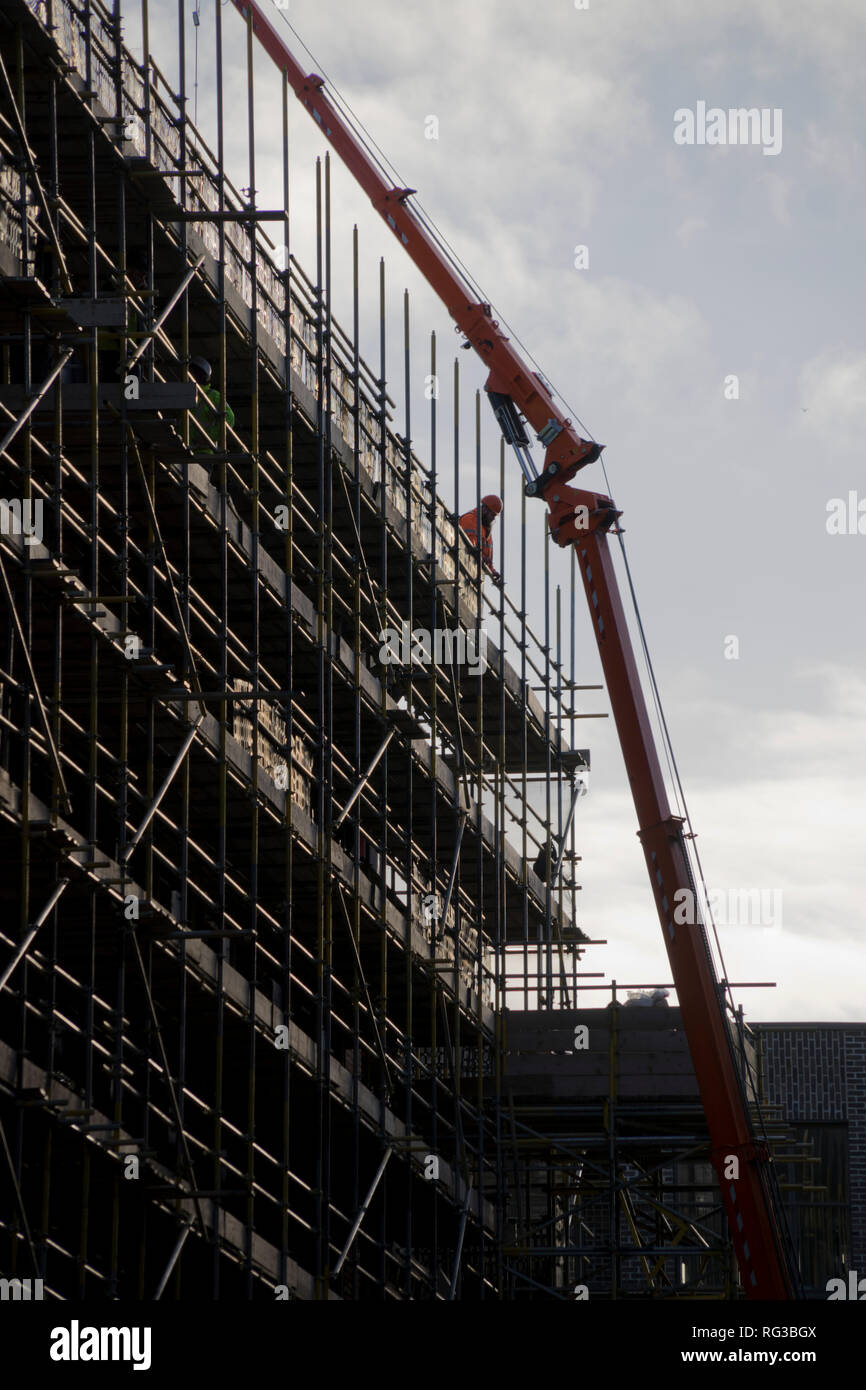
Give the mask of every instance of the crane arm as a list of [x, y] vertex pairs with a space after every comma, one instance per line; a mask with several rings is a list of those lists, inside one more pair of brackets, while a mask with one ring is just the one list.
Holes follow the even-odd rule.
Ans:
[[569, 477], [599, 457], [600, 445], [581, 439], [539, 375], [531, 370], [492, 316], [490, 304], [479, 301], [443, 249], [431, 235], [408, 201], [415, 189], [394, 187], [324, 90], [324, 79], [303, 69], [255, 0], [232, 0], [237, 10], [247, 19], [256, 38], [281, 72], [285, 73], [289, 85], [447, 309], [453, 321], [490, 370], [486, 387], [507, 439], [514, 444], [529, 483], [536, 477], [519, 416], [524, 417], [546, 449], [542, 479], [555, 475]]
[[[642, 844], [710, 1136], [711, 1154], [747, 1298], [792, 1299], [795, 1290], [770, 1189], [769, 1155], [754, 1133], [744, 1086], [734, 1054], [722, 995], [697, 902], [682, 822], [671, 812], [607, 539], [620, 514], [608, 496], [568, 486], [576, 472], [599, 457], [601, 446], [580, 438], [539, 375], [532, 371], [499, 327], [488, 304], [479, 302], [445, 248], [436, 241], [409, 202], [412, 189], [393, 187], [357, 133], [325, 93], [323, 78], [305, 72], [264, 14], [258, 0], [232, 0], [254, 34], [447, 309], [453, 321], [490, 370], [485, 386], [506, 438], [514, 447], [526, 477], [526, 493], [546, 501], [551, 538], [559, 545], [575, 547], [635, 807]], [[522, 420], [532, 427], [545, 450], [543, 471], [536, 472]], [[673, 916], [683, 890], [691, 894], [694, 920], [680, 925]]]
[[[574, 543], [638, 820], [639, 832], [710, 1137], [711, 1153], [746, 1295], [750, 1298], [785, 1300], [796, 1296], [770, 1188], [769, 1152], [755, 1137], [742, 1079], [734, 1053], [724, 1001], [698, 905], [682, 819], [671, 812], [616, 579], [608, 536], [619, 514], [594, 493], [576, 493], [570, 505], [590, 512], [589, 524], [564, 542]], [[693, 912], [676, 913], [684, 889]]]

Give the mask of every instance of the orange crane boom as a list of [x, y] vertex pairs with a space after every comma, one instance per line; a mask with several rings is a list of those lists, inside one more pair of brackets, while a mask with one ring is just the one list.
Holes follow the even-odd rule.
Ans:
[[[324, 90], [324, 79], [303, 70], [256, 0], [232, 0], [255, 36], [446, 308], [453, 321], [489, 369], [486, 388], [506, 439], [514, 448], [526, 479], [526, 493], [546, 501], [552, 539], [560, 546], [575, 546], [636, 812], [642, 844], [710, 1136], [711, 1154], [747, 1298], [784, 1300], [797, 1297], [796, 1274], [787, 1255], [781, 1218], [773, 1198], [768, 1149], [754, 1133], [744, 1084], [734, 1052], [724, 1002], [698, 905], [682, 819], [671, 812], [609, 547], [608, 534], [620, 516], [609, 496], [569, 486], [577, 471], [598, 459], [602, 447], [579, 436], [540, 376], [530, 368], [493, 317], [490, 304], [479, 302], [454, 260], [409, 201], [414, 190], [392, 186], [386, 170]], [[675, 923], [674, 912], [684, 890], [695, 907], [693, 922]], [[545, 449], [543, 470], [534, 466], [525, 421]]]

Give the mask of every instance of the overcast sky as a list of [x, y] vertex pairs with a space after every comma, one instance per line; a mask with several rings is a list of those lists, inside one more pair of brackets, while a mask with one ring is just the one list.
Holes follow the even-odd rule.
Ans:
[[[324, 70], [424, 204], [496, 306], [606, 449], [610, 487], [623, 515], [639, 601], [710, 888], [781, 893], [782, 925], [720, 928], [731, 980], [776, 980], [778, 988], [741, 994], [750, 1020], [863, 1020], [866, 995], [866, 814], [866, 665], [862, 593], [866, 533], [829, 534], [827, 505], [854, 492], [865, 508], [866, 356], [863, 291], [864, 151], [862, 76], [866, 51], [866, 9], [861, 0], [654, 0], [544, 1], [422, 0], [291, 0], [287, 16]], [[628, 984], [670, 979], [611, 719], [581, 725], [593, 755], [592, 789], [578, 809], [584, 929], [610, 943], [589, 953], [584, 964]], [[412, 295], [414, 433], [423, 456], [425, 353], [435, 327], [444, 371], [457, 343], [445, 314], [336, 159], [333, 168], [335, 314], [350, 325], [351, 224], [361, 228], [365, 352], [376, 362], [375, 280], [379, 255], [388, 262], [392, 395], [401, 400], [400, 295]], [[293, 249], [313, 277], [312, 161], [326, 146], [299, 104], [292, 102]], [[257, 186], [260, 205], [280, 203], [279, 88], [261, 51], [256, 61]], [[754, 107], [767, 113], [764, 144], [677, 144], [675, 111], [698, 111]], [[248, 184], [244, 26], [227, 2], [229, 160], [236, 186]], [[194, 93], [195, 29], [188, 23], [190, 111], [212, 132], [214, 2], [200, 0], [198, 91]], [[177, 5], [150, 0], [151, 46], [162, 69], [176, 81]], [[578, 610], [578, 680], [601, 679], [588, 617]], [[504, 531], [511, 555], [518, 541], [520, 472], [510, 459]], [[485, 420], [484, 489], [498, 490], [498, 433]], [[484, 375], [472, 354], [461, 353], [465, 410]], [[530, 506], [531, 548], [543, 542], [543, 508]], [[453, 502], [450, 455], [441, 456], [446, 501]], [[604, 491], [598, 464], [578, 481]], [[556, 553], [552, 563], [567, 587], [568, 556]], [[586, 711], [607, 709], [602, 693], [586, 697]], [[739, 658], [726, 660], [726, 638], [738, 638]], [[589, 266], [574, 268], [577, 246], [587, 247]], [[424, 138], [430, 115], [438, 118], [438, 140]], [[541, 591], [535, 587], [530, 608], [540, 623]], [[475, 486], [469, 463], [463, 502]]]

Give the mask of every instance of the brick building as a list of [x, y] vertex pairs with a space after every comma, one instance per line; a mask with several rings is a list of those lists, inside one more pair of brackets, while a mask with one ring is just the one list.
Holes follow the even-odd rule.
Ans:
[[793, 1233], [801, 1249], [806, 1290], [823, 1295], [827, 1279], [845, 1275], [851, 1269], [866, 1273], [866, 1023], [788, 1023], [751, 1025], [761, 1044], [764, 1097], [769, 1106], [780, 1106], [788, 1125], [797, 1132], [803, 1149], [788, 1165], [786, 1190]]

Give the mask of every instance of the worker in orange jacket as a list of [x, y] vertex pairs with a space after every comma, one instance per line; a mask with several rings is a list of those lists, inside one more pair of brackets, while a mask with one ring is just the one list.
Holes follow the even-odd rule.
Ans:
[[491, 535], [491, 529], [496, 517], [502, 510], [502, 501], [497, 495], [488, 495], [482, 498], [480, 508], [472, 510], [460, 516], [459, 525], [473, 546], [479, 546], [479, 510], [480, 510], [480, 546], [482, 563], [491, 575], [495, 583], [501, 584], [501, 577], [493, 566], [493, 551]]

